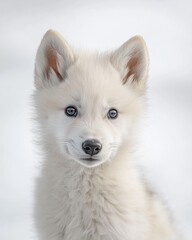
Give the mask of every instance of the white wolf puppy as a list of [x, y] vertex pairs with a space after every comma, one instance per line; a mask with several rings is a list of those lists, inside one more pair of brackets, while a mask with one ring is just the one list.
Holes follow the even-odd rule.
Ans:
[[145, 103], [145, 93], [148, 70], [148, 55], [145, 43], [141, 37], [137, 36], [132, 38], [115, 51], [103, 54], [80, 52], [73, 50], [59, 34], [50, 29], [45, 35], [38, 50], [35, 65], [35, 80], [36, 90], [34, 94], [35, 105], [37, 112], [37, 120], [39, 124], [40, 140], [44, 155], [44, 162], [42, 166], [42, 173], [37, 182], [35, 214], [35, 220], [40, 240], [173, 240], [178, 239], [168, 215], [160, 201], [147, 188], [134, 163], [132, 154], [138, 129], [138, 123], [141, 119]]

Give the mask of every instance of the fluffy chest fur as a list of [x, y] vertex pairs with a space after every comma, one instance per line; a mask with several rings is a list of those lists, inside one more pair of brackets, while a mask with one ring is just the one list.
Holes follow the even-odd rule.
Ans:
[[[46, 205], [49, 210], [46, 214], [46, 225], [41, 224], [40, 231], [46, 227], [50, 236], [65, 240], [107, 240], [120, 240], [151, 239], [149, 228], [152, 228], [153, 223], [149, 212], [151, 211], [148, 197], [145, 192], [143, 185], [141, 185], [136, 172], [131, 168], [125, 170], [125, 163], [120, 174], [120, 168], [115, 171], [109, 166], [103, 166], [95, 170], [86, 170], [72, 163], [70, 168], [63, 168], [53, 164], [45, 166], [44, 176], [39, 181], [39, 185], [38, 196], [41, 195], [41, 207], [37, 209], [38, 219], [41, 219], [44, 214], [41, 210]], [[73, 171], [70, 170], [73, 164]], [[127, 172], [127, 175], [122, 174]]]

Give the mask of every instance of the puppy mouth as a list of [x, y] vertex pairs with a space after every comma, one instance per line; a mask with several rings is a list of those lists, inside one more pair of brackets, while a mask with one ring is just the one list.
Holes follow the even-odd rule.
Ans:
[[91, 157], [87, 158], [81, 158], [81, 160], [86, 161], [92, 162], [99, 161], [99, 159]]

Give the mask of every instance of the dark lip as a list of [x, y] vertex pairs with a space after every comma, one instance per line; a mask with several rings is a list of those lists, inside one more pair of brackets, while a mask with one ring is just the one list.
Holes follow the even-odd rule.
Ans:
[[81, 158], [81, 160], [88, 161], [98, 161], [98, 159], [92, 158]]

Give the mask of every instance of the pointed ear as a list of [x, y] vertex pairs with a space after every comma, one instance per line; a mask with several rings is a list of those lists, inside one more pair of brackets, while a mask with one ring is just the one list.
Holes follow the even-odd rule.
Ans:
[[115, 68], [119, 71], [121, 78], [123, 84], [126, 84], [131, 85], [134, 89], [143, 91], [145, 89], [146, 85], [147, 78], [148, 72], [148, 54], [146, 46], [144, 41], [142, 37], [138, 36], [135, 36], [126, 42], [118, 49], [111, 55], [111, 62]]
[[65, 40], [64, 40], [60, 34], [52, 30], [48, 30], [50, 31], [47, 31], [42, 40], [38, 49], [36, 57], [35, 66], [35, 84], [37, 88], [41, 88], [54, 85], [65, 79], [66, 76], [66, 72], [68, 68], [74, 61], [74, 55], [71, 49]]

